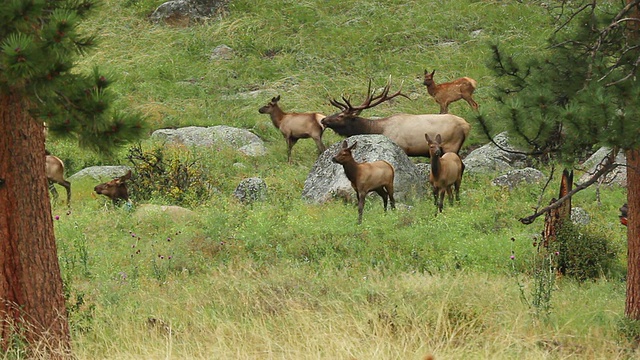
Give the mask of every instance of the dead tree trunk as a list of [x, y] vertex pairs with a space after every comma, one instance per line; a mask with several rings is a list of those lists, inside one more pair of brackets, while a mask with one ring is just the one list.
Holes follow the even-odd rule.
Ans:
[[[569, 197], [559, 207], [549, 210], [545, 215], [545, 220], [543, 234], [542, 233], [543, 241], [543, 247], [548, 248], [550, 244], [551, 244], [557, 240], [557, 236], [562, 224], [566, 219], [570, 220], [571, 210], [571, 197]], [[568, 194], [572, 190], [573, 178], [573, 172], [566, 169], [564, 169], [562, 175], [558, 199], [560, 199]], [[552, 199], [551, 203], [557, 202], [557, 199]]]

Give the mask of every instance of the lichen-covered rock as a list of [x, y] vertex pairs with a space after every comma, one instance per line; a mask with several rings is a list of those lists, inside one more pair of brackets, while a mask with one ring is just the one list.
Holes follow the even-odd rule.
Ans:
[[[605, 176], [600, 178], [599, 182], [603, 185], [611, 186], [615, 185], [623, 187], [627, 187], [627, 175], [626, 158], [623, 152], [620, 150], [615, 159], [615, 163], [622, 165], [617, 167], [614, 170]], [[581, 168], [585, 169], [584, 173], [580, 178], [578, 182], [580, 184], [589, 180], [598, 170], [598, 166], [602, 161], [611, 151], [611, 149], [607, 147], [603, 147], [598, 150], [581, 165]]]
[[[358, 162], [369, 162], [379, 160], [387, 161], [395, 168], [394, 187], [394, 198], [399, 201], [409, 201], [416, 197], [424, 197], [426, 193], [426, 184], [424, 178], [402, 149], [388, 138], [382, 135], [358, 135], [347, 138], [348, 144], [352, 145], [355, 140], [358, 144], [353, 151], [354, 159]], [[332, 162], [332, 158], [337, 154], [341, 146], [341, 142], [332, 145], [322, 154], [318, 157], [307, 177], [303, 188], [302, 197], [307, 200], [314, 203], [324, 203], [336, 197], [344, 198], [348, 200], [356, 198], [350, 182], [344, 172], [343, 166]]]
[[465, 173], [486, 173], [503, 172], [523, 167], [525, 165], [526, 155], [518, 152], [518, 150], [509, 143], [508, 133], [504, 132], [495, 136], [493, 140], [498, 146], [493, 143], [489, 143], [469, 153], [463, 160], [465, 167]]
[[518, 169], [512, 170], [492, 180], [492, 184], [496, 186], [504, 186], [512, 189], [522, 183], [526, 183], [528, 184], [537, 182], [541, 180], [545, 177], [543, 173], [536, 169], [527, 167], [523, 169]]
[[226, 5], [229, 0], [172, 0], [161, 4], [149, 17], [151, 21], [158, 22], [163, 22], [171, 25], [186, 26], [198, 22], [212, 18], [216, 16], [220, 16], [226, 12]]
[[257, 201], [262, 201], [266, 199], [267, 193], [267, 186], [263, 179], [255, 177], [243, 179], [236, 188], [234, 192], [234, 196], [239, 200], [244, 203], [251, 203]]
[[161, 140], [168, 144], [209, 147], [217, 145], [225, 145], [233, 147], [249, 156], [258, 156], [266, 154], [266, 148], [263, 141], [259, 137], [248, 130], [222, 125], [208, 127], [196, 127], [194, 126], [175, 129], [162, 129], [154, 131], [151, 136], [152, 139]]
[[87, 177], [91, 177], [93, 179], [97, 181], [101, 181], [107, 179], [111, 179], [125, 175], [129, 171], [133, 169], [128, 166], [91, 166], [93, 167], [88, 167], [81, 170], [68, 178], [69, 181], [72, 181]]

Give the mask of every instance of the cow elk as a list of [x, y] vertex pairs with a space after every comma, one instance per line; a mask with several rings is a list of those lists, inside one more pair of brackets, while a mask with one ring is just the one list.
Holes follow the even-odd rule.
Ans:
[[367, 97], [361, 105], [355, 107], [343, 95], [341, 103], [334, 99], [330, 100], [331, 104], [341, 111], [323, 119], [322, 124], [332, 129], [341, 136], [349, 136], [363, 134], [383, 134], [398, 145], [409, 156], [430, 156], [428, 145], [424, 141], [425, 132], [434, 138], [437, 134], [441, 134], [443, 151], [458, 153], [470, 131], [470, 125], [463, 118], [450, 114], [423, 114], [419, 115], [405, 114], [397, 114], [380, 119], [373, 120], [360, 117], [361, 111], [371, 108], [399, 96], [408, 97], [399, 91], [389, 96], [390, 81], [388, 81], [382, 92], [378, 95], [374, 96], [375, 91], [371, 93], [371, 82], [370, 80]]
[[477, 87], [477, 83], [474, 79], [467, 77], [463, 77], [446, 83], [436, 84], [433, 78], [434, 77], [435, 69], [430, 73], [425, 69], [424, 76], [424, 80], [423, 84], [427, 86], [428, 92], [440, 106], [440, 113], [444, 114], [448, 113], [448, 105], [463, 98], [474, 110], [478, 111], [478, 104], [473, 100], [472, 95]]
[[391, 208], [395, 210], [395, 200], [393, 195], [394, 187], [394, 168], [389, 162], [382, 160], [360, 163], [356, 162], [352, 155], [352, 151], [356, 146], [357, 142], [354, 142], [349, 148], [347, 140], [343, 140], [340, 151], [332, 158], [333, 162], [342, 165], [346, 175], [356, 193], [358, 200], [358, 224], [361, 224], [366, 195], [370, 192], [375, 192], [382, 197], [385, 213], [387, 210], [388, 199], [391, 204]]
[[94, 187], [94, 191], [98, 194], [104, 195], [111, 199], [115, 206], [119, 200], [125, 200], [128, 204], [129, 200], [128, 191], [126, 183], [131, 177], [131, 169], [126, 174], [120, 177], [115, 178], [107, 182], [98, 185]]
[[325, 146], [322, 141], [322, 136], [324, 131], [324, 127], [321, 122], [325, 115], [318, 113], [286, 113], [279, 107], [278, 103], [280, 95], [273, 97], [269, 103], [258, 110], [260, 114], [269, 114], [273, 124], [281, 132], [285, 139], [288, 147], [287, 154], [288, 163], [291, 163], [291, 152], [293, 147], [299, 139], [306, 138], [311, 138], [315, 141], [319, 155], [326, 150]]
[[443, 152], [441, 145], [441, 137], [438, 133], [433, 141], [428, 134], [424, 134], [430, 149], [431, 166], [429, 180], [433, 190], [434, 203], [437, 207], [437, 212], [442, 212], [445, 193], [447, 193], [451, 205], [453, 205], [453, 198], [452, 187], [455, 187], [455, 192], [456, 200], [459, 201], [459, 191], [464, 169], [464, 165], [458, 155], [452, 152]]
[[70, 204], [71, 192], [71, 185], [68, 181], [64, 179], [64, 164], [61, 159], [55, 156], [47, 154], [45, 160], [45, 171], [46, 177], [49, 183], [49, 189], [56, 201], [58, 197], [57, 191], [54, 186], [54, 183], [58, 184], [62, 186], [66, 189], [67, 199], [67, 206], [71, 205]]

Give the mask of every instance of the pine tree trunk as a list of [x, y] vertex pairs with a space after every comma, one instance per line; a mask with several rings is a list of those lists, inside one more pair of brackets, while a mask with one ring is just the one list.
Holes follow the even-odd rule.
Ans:
[[627, 196], [628, 206], [627, 228], [628, 246], [627, 273], [627, 289], [625, 309], [625, 313], [628, 318], [636, 320], [640, 320], [640, 219], [638, 216], [640, 209], [640, 150], [630, 150], [626, 152], [627, 162], [627, 188], [628, 192]]
[[44, 173], [45, 163], [44, 136], [41, 125], [34, 121], [28, 113], [22, 96], [0, 92], [0, 318], [1, 348], [6, 350], [15, 335], [22, 336], [33, 350], [38, 345], [37, 355], [41, 356], [44, 351], [47, 358], [63, 358], [70, 356], [70, 337], [61, 276], [57, 255], [47, 181]]

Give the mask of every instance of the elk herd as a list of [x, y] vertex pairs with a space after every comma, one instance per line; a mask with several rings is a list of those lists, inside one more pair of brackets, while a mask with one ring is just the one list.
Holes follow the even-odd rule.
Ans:
[[[360, 116], [361, 112], [398, 97], [409, 98], [402, 91], [402, 85], [396, 93], [389, 94], [391, 83], [390, 78], [380, 93], [375, 95], [376, 91], [371, 91], [371, 81], [369, 81], [366, 99], [355, 107], [348, 98], [342, 96], [340, 100], [331, 99], [329, 103], [340, 111], [328, 116], [318, 112], [286, 112], [279, 106], [280, 96], [273, 97], [267, 104], [259, 108], [258, 113], [270, 115], [273, 126], [280, 131], [287, 144], [287, 162], [291, 163], [292, 149], [299, 139], [312, 138], [320, 155], [326, 150], [322, 137], [326, 128], [332, 129], [336, 134], [346, 137], [363, 134], [383, 134], [395, 143], [410, 157], [429, 157], [431, 166], [429, 177], [437, 213], [442, 212], [445, 192], [453, 205], [453, 191], [458, 202], [464, 166], [458, 154], [469, 134], [470, 124], [461, 117], [448, 113], [448, 106], [453, 102], [463, 99], [477, 112], [478, 105], [471, 96], [478, 85], [475, 80], [465, 77], [450, 82], [438, 84], [434, 82], [435, 70], [431, 72], [425, 70], [423, 83], [440, 108], [440, 114], [396, 114], [379, 119], [369, 119]], [[331, 158], [333, 162], [342, 165], [345, 174], [356, 193], [358, 201], [358, 223], [361, 223], [365, 199], [368, 193], [375, 192], [382, 198], [385, 212], [389, 201], [392, 209], [395, 208], [394, 189], [395, 168], [388, 162], [383, 160], [359, 163], [354, 160], [352, 150], [358, 145], [354, 141], [349, 147], [348, 140], [343, 140], [337, 154]], [[53, 196], [58, 198], [53, 183], [61, 185], [67, 190], [67, 204], [69, 204], [71, 193], [70, 183], [64, 179], [64, 164], [60, 159], [47, 153], [45, 173]], [[129, 200], [126, 183], [131, 176], [130, 170], [126, 175], [95, 186], [95, 193], [107, 196], [115, 202], [120, 199]]]

